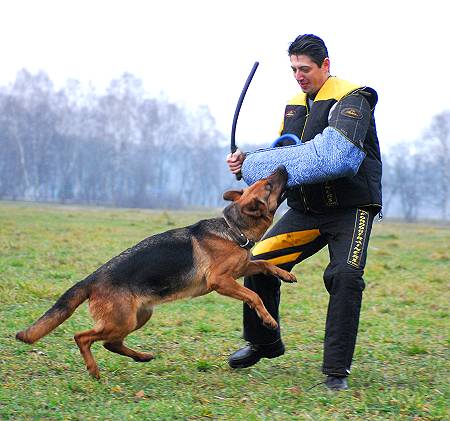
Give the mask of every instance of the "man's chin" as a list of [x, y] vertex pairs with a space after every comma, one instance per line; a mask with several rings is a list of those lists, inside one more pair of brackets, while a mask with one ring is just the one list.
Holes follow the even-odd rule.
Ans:
[[314, 89], [308, 88], [304, 88], [306, 89], [301, 88], [302, 92], [308, 95], [309, 97], [314, 98], [318, 91]]
[[302, 87], [300, 86], [301, 89], [303, 93], [310, 95], [312, 94], [312, 90], [311, 87], [307, 86], [308, 87]]

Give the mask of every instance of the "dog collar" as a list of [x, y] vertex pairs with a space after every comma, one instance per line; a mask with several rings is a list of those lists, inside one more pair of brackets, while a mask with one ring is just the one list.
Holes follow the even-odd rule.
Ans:
[[229, 228], [229, 232], [231, 236], [237, 243], [240, 247], [249, 250], [255, 245], [254, 241], [249, 239], [237, 228], [230, 223], [225, 216], [224, 214], [223, 217], [225, 221]]

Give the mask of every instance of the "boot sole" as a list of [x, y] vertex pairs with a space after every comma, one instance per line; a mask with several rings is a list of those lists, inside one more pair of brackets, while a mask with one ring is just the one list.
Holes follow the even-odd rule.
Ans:
[[232, 363], [229, 359], [228, 363], [230, 367], [234, 369], [245, 368], [250, 367], [256, 364], [262, 359], [264, 358], [271, 359], [284, 355], [285, 351], [283, 349], [283, 351], [267, 355], [260, 356], [258, 359], [253, 362], [247, 363], [242, 362], [242, 363], [236, 362], [238, 363]]

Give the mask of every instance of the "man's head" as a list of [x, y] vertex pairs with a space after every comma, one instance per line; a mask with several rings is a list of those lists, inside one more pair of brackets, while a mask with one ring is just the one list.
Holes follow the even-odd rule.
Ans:
[[317, 93], [330, 75], [330, 61], [328, 57], [328, 52], [325, 44], [323, 40], [317, 36], [310, 34], [305, 34], [297, 37], [289, 46], [288, 53], [290, 57], [291, 65], [295, 78], [299, 84], [303, 92], [313, 96]]

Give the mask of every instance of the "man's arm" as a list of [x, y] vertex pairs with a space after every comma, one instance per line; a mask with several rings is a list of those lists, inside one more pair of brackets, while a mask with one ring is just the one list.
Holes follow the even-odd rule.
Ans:
[[242, 175], [245, 182], [249, 185], [269, 175], [281, 164], [285, 166], [288, 172], [288, 187], [304, 184], [311, 184], [341, 177], [354, 176], [365, 157], [364, 142], [370, 123], [371, 111], [368, 101], [360, 94], [351, 94], [339, 101], [330, 114], [328, 127], [321, 133], [317, 135], [311, 140], [303, 144], [259, 150], [248, 154], [242, 164]]

